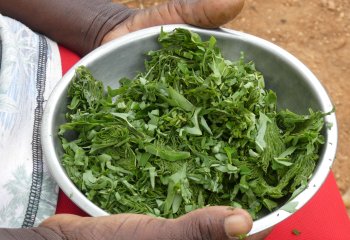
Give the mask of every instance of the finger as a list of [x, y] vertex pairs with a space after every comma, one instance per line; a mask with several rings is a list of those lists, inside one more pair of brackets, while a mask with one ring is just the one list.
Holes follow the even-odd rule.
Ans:
[[229, 207], [220, 206], [212, 207], [200, 209], [183, 216], [176, 220], [180, 223], [175, 227], [174, 231], [184, 235], [177, 239], [190, 239], [187, 237], [193, 236], [192, 240], [193, 239], [229, 239], [243, 234], [247, 234], [251, 230], [253, 221], [251, 217], [248, 212], [242, 209], [237, 208], [233, 209]]
[[213, 28], [218, 27], [228, 22], [236, 17], [243, 7], [244, 3], [244, 0], [218, 0], [214, 1], [210, 0], [175, 0], [143, 10], [134, 15], [128, 26], [131, 31], [135, 31], [135, 28], [139, 29], [140, 25], [143, 28], [158, 25], [180, 23], [185, 23], [201, 27]]
[[[214, 240], [223, 240], [238, 236], [249, 232], [252, 226], [252, 219], [246, 211], [241, 209], [233, 209], [229, 207], [217, 207], [209, 207], [197, 210], [187, 214], [177, 219], [170, 219], [156, 218], [144, 215], [128, 214], [122, 214], [104, 218], [103, 223], [104, 229], [97, 232], [104, 232], [104, 237], [107, 232], [112, 235], [116, 236], [115, 240], [124, 239], [129, 239], [152, 240], [156, 239], [187, 240], [203, 239]], [[95, 236], [97, 231], [95, 231]]]
[[166, 219], [156, 218], [150, 216], [137, 214], [121, 214], [99, 217], [83, 217], [67, 214], [59, 214], [49, 218], [39, 225], [41, 227], [45, 227], [54, 231], [64, 239], [71, 240], [88, 240], [92, 239], [105, 240], [139, 239], [153, 239], [159, 235], [158, 229], [162, 222], [167, 221]]
[[214, 1], [210, 0], [174, 0], [149, 8], [136, 11], [124, 22], [120, 25], [116, 26], [113, 30], [104, 37], [102, 44], [133, 31], [153, 26], [168, 24], [175, 24], [184, 23], [201, 27], [210, 28], [218, 27], [228, 22], [236, 17], [243, 7], [244, 3], [244, 0], [218, 0]]
[[[116, 239], [138, 239], [142, 240], [165, 239], [180, 240], [184, 239], [189, 240], [201, 239], [216, 240], [223, 240], [238, 236], [249, 232], [252, 226], [252, 220], [250, 216], [245, 210], [239, 209], [234, 209], [227, 207], [208, 207], [206, 208], [200, 209], [187, 214], [177, 219], [169, 219], [155, 218], [143, 215], [128, 214], [116, 215], [114, 217], [114, 225], [110, 225], [110, 230], [114, 228], [115, 234], [119, 237]], [[109, 225], [105, 221], [104, 226]]]
[[244, 0], [214, 0], [216, 1], [208, 0], [180, 0], [176, 1], [172, 1], [168, 3], [170, 9], [173, 7], [185, 23], [197, 26], [209, 28], [215, 28], [220, 26], [232, 20], [240, 13], [242, 9], [244, 4]]
[[180, 240], [184, 239], [191, 240], [198, 239], [223, 240], [249, 232], [252, 226], [252, 220], [249, 214], [245, 211], [241, 209], [234, 209], [226, 207], [209, 207], [194, 211], [177, 219], [170, 219], [156, 218], [144, 215], [130, 214], [121, 214], [103, 217], [91, 218], [84, 218], [72, 215], [57, 215], [47, 220], [41, 224], [41, 227], [48, 227], [68, 239], [96, 239], [107, 240], [135, 239], [144, 240], [165, 239]]

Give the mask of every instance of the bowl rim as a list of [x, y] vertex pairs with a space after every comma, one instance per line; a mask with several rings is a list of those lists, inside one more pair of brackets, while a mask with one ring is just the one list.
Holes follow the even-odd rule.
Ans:
[[[43, 116], [41, 134], [43, 151], [45, 156], [45, 160], [54, 179], [66, 195], [76, 204], [82, 209], [92, 216], [103, 216], [109, 214], [97, 206], [85, 197], [68, 177], [60, 162], [59, 158], [55, 153], [54, 139], [58, 136], [54, 134], [57, 130], [53, 125], [56, 110], [55, 108], [56, 104], [59, 100], [61, 93], [66, 89], [74, 75], [76, 68], [81, 65], [87, 65], [95, 60], [112, 51], [132, 41], [159, 34], [161, 27], [166, 31], [170, 31], [176, 28], [185, 28], [198, 33], [208, 33], [236, 38], [258, 45], [266, 50], [275, 54], [299, 71], [313, 89], [319, 99], [323, 111], [330, 111], [334, 108], [331, 100], [325, 89], [313, 73], [300, 61], [290, 53], [276, 45], [268, 41], [252, 35], [229, 29], [224, 28], [212, 29], [203, 29], [184, 24], [174, 24], [170, 25], [157, 26], [140, 30], [123, 36], [108, 43], [94, 50], [77, 62], [62, 78], [55, 87], [50, 96], [46, 105]], [[263, 231], [273, 226], [291, 216], [296, 211], [305, 205], [316, 193], [320, 188], [328, 175], [335, 158], [338, 138], [338, 133], [336, 117], [334, 112], [325, 117], [325, 122], [333, 125], [331, 129], [326, 128], [327, 136], [324, 148], [324, 152], [323, 159], [320, 159], [317, 167], [314, 173], [309, 180], [308, 187], [294, 198], [276, 210], [259, 219], [254, 221], [252, 229], [249, 234], [250, 235]], [[292, 207], [295, 211], [286, 211], [287, 207]]]

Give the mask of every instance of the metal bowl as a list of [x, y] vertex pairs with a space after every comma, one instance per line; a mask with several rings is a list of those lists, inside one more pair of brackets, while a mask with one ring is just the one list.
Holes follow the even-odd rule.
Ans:
[[[160, 32], [160, 27], [154, 27], [135, 32], [115, 40], [95, 50], [82, 59], [66, 73], [52, 93], [46, 106], [42, 126], [42, 143], [47, 162], [53, 176], [63, 191], [82, 209], [94, 217], [109, 214], [91, 202], [79, 191], [67, 175], [60, 162], [63, 151], [57, 134], [59, 126], [65, 122], [65, 115], [67, 103], [67, 88], [74, 75], [76, 66], [84, 65], [88, 67], [96, 78], [113, 87], [119, 87], [118, 79], [125, 76], [132, 77], [139, 71], [144, 69], [145, 52], [159, 48], [156, 40]], [[246, 60], [253, 60], [258, 70], [262, 72], [265, 78], [267, 88], [274, 90], [278, 94], [278, 108], [287, 108], [298, 113], [308, 113], [308, 109], [311, 108], [327, 112], [332, 110], [333, 106], [330, 99], [322, 85], [309, 69], [293, 56], [279, 47], [269, 42], [250, 35], [226, 29], [207, 30], [191, 27], [187, 25], [167, 25], [162, 28], [166, 31], [170, 31], [178, 27], [186, 28], [198, 33], [205, 39], [212, 35], [216, 37], [218, 46], [222, 49], [224, 57], [231, 60], [239, 59], [242, 50], [245, 54]], [[291, 201], [297, 210], [304, 205], [315, 195], [327, 177], [335, 157], [337, 142], [337, 126], [335, 114], [333, 113], [325, 117], [326, 122], [334, 125], [331, 129], [325, 128], [323, 132], [326, 142], [320, 152], [320, 158], [317, 166], [309, 181], [309, 186]], [[255, 221], [250, 234], [255, 234], [269, 228], [285, 219], [293, 214], [284, 210], [287, 206], [282, 206], [277, 210]]]

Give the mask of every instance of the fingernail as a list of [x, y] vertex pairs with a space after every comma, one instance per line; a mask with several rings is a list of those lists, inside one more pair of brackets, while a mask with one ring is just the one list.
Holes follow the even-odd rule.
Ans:
[[230, 216], [225, 219], [224, 224], [225, 231], [228, 237], [240, 239], [238, 237], [241, 235], [247, 234], [249, 232], [250, 228], [248, 221], [248, 219], [243, 215], [239, 214], [235, 214]]

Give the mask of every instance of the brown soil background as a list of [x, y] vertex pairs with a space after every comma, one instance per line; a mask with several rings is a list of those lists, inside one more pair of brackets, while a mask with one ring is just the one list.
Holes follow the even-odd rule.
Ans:
[[[294, 55], [310, 68], [323, 84], [329, 93], [336, 108], [339, 132], [339, 140], [337, 156], [333, 169], [337, 182], [350, 216], [350, 147], [348, 146], [350, 138], [350, 44], [350, 0], [311, 0], [307, 1], [299, 0], [266, 0], [262, 1], [252, 0], [246, 0], [245, 6], [241, 14], [233, 21], [224, 26], [225, 27], [241, 31], [255, 35], [275, 43], [288, 51]], [[122, 3], [134, 8], [144, 8], [167, 2], [163, 0], [114, 0], [112, 1]]]

